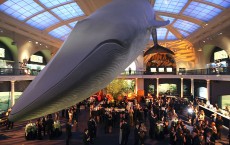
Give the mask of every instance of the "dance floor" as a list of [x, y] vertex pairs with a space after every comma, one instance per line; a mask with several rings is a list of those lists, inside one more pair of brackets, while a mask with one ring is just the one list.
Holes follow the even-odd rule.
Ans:
[[[65, 125], [65, 119], [61, 119], [62, 126], [63, 126], [62, 130], [63, 132], [61, 136], [57, 138], [55, 138], [51, 140], [48, 139], [48, 136], [46, 136], [41, 140], [35, 140], [27, 141], [24, 136], [25, 135], [24, 131], [26, 123], [27, 122], [21, 123], [15, 123], [14, 128], [10, 130], [6, 130], [5, 128], [1, 127], [0, 130], [0, 145], [40, 145], [64, 145], [65, 143], [65, 138], [66, 136], [64, 123]], [[118, 145], [119, 135], [119, 127], [114, 127], [111, 134], [105, 134], [104, 131], [104, 126], [100, 124], [98, 124], [97, 137], [94, 141], [94, 145]], [[73, 135], [70, 141], [70, 145], [74, 144], [77, 145], [83, 145], [82, 141], [83, 131], [87, 127], [87, 123], [89, 116], [89, 110], [81, 110], [81, 112], [79, 118], [79, 123], [77, 127], [73, 125], [72, 131]], [[148, 136], [145, 142], [145, 145], [169, 145], [169, 137], [165, 137], [165, 139], [161, 140], [155, 140], [149, 139]], [[228, 145], [227, 132], [225, 129], [224, 134], [222, 140], [218, 140], [215, 145]], [[128, 145], [133, 145], [134, 143], [134, 139], [133, 128], [130, 133]], [[148, 127], [148, 122], [147, 125]]]

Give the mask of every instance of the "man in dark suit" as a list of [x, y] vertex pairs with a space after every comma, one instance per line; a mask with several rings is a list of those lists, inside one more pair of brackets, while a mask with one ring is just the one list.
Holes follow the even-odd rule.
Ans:
[[49, 138], [50, 139], [51, 139], [53, 132], [53, 126], [54, 122], [52, 118], [52, 115], [50, 114], [48, 115], [47, 126], [47, 131]]
[[88, 129], [86, 129], [84, 130], [83, 141], [84, 145], [89, 145], [90, 143], [90, 135], [89, 137]]
[[201, 141], [198, 135], [198, 130], [194, 129], [196, 130], [193, 130], [193, 145], [201, 145]]
[[70, 122], [66, 122], [66, 145], [69, 145], [69, 142], [72, 135], [72, 130], [71, 132], [72, 128], [71, 123]]
[[138, 145], [139, 143], [139, 130], [140, 132], [139, 128], [139, 124], [136, 124], [135, 128], [134, 129], [134, 145]]
[[130, 132], [130, 126], [125, 120], [121, 127], [122, 131], [122, 138], [121, 145], [127, 145], [128, 139]]

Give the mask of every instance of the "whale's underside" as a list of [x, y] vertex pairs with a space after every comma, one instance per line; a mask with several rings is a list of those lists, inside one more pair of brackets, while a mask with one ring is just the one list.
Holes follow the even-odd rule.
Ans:
[[76, 104], [93, 94], [99, 90], [105, 87], [125, 69], [138, 55], [142, 53], [145, 46], [149, 39], [152, 27], [157, 27], [168, 24], [170, 22], [158, 22], [152, 19], [154, 14], [151, 6], [147, 0], [116, 0], [107, 5], [76, 25], [72, 32], [54, 57], [25, 90], [22, 95], [13, 107], [9, 117], [10, 120], [15, 121], [20, 121], [34, 119], [48, 114], [53, 113]]

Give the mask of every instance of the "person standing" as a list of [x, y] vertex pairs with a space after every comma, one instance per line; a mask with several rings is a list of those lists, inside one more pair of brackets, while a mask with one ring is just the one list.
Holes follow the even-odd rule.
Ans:
[[121, 127], [122, 131], [122, 139], [121, 144], [123, 145], [127, 145], [128, 141], [128, 139], [130, 132], [130, 125], [125, 121], [123, 121], [123, 123]]
[[139, 133], [140, 129], [139, 123], [138, 125], [137, 123], [134, 129], [134, 145], [139, 145], [139, 135], [140, 131]]
[[86, 129], [84, 130], [83, 141], [84, 145], [89, 145], [90, 143], [90, 135], [89, 137], [88, 129]]
[[141, 133], [139, 133], [141, 145], [144, 145], [145, 137], [146, 137], [147, 129], [144, 123], [142, 122], [140, 125], [140, 131], [139, 132]]
[[217, 118], [215, 124], [216, 122], [217, 134], [217, 138], [220, 139], [221, 139], [221, 135], [223, 134], [221, 134], [223, 126], [223, 121], [221, 116], [219, 115]]
[[46, 119], [44, 115], [42, 119], [42, 124], [43, 136], [45, 136], [46, 132], [46, 126], [47, 122], [46, 124]]
[[193, 102], [194, 102], [194, 97], [192, 93], [191, 92], [190, 101]]
[[51, 139], [53, 132], [53, 126], [54, 122], [52, 118], [52, 115], [50, 114], [48, 115], [47, 126], [47, 131], [49, 138], [50, 139]]
[[193, 143], [192, 141], [193, 145], [201, 145], [201, 141], [198, 135], [198, 130], [193, 130]]
[[122, 139], [122, 131], [121, 127], [123, 124], [123, 120], [124, 119], [120, 120], [120, 126], [119, 139], [119, 145], [121, 145]]
[[72, 135], [72, 129], [71, 122], [66, 122], [66, 145], [69, 145], [70, 139]]
[[42, 132], [41, 134], [42, 130], [42, 125], [40, 119], [41, 118], [39, 118], [36, 123], [37, 131], [37, 137], [40, 141], [42, 138]]

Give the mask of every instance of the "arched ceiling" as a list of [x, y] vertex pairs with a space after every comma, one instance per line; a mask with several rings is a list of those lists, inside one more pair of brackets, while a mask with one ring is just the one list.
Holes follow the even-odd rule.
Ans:
[[[31, 32], [31, 30], [35, 29], [35, 32], [39, 32], [41, 39], [45, 39], [54, 40], [61, 44], [68, 36], [71, 31], [74, 27], [77, 22], [83, 19], [105, 4], [110, 2], [112, 0], [6, 0], [0, 1], [0, 7], [1, 15], [0, 22], [5, 25], [9, 25], [4, 27], [10, 29], [10, 25], [15, 19], [19, 32], [25, 27], [31, 27], [34, 29], [28, 28]], [[225, 12], [229, 9], [230, 5], [230, 0], [150, 0], [151, 3], [156, 13], [156, 18], [159, 20], [170, 20], [170, 24], [165, 27], [157, 29], [158, 40], [165, 42], [177, 40], [187, 39], [195, 33], [200, 30], [208, 26], [211, 21], [219, 15]], [[9, 16], [14, 19], [14, 20], [3, 20], [3, 15]]]

